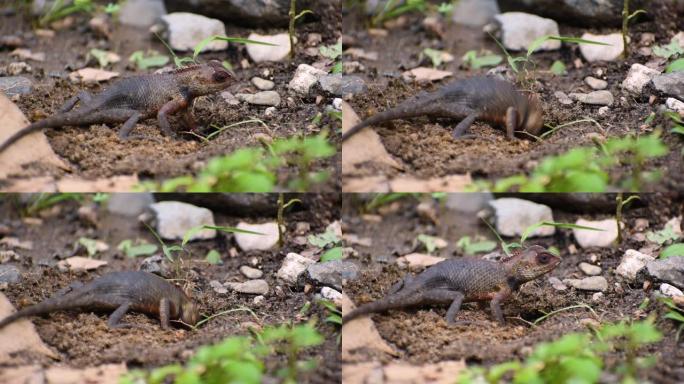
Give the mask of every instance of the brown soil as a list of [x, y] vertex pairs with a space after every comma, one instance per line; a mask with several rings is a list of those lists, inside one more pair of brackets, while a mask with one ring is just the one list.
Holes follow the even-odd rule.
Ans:
[[[556, 340], [566, 333], [588, 330], [579, 320], [589, 318], [603, 323], [630, 319], [639, 320], [651, 313], [657, 314], [656, 326], [663, 334], [663, 340], [641, 351], [644, 356], [651, 354], [657, 357], [658, 364], [646, 374], [653, 382], [670, 383], [684, 380], [682, 341], [675, 342], [676, 325], [664, 317], [663, 306], [651, 304], [645, 311], [637, 309], [646, 297], [653, 300], [653, 290], [657, 290], [659, 283], [651, 284], [648, 290], [643, 289], [644, 278], [640, 277], [637, 283], [630, 285], [613, 273], [626, 249], [639, 249], [646, 244], [633, 239], [635, 219], [642, 218], [649, 220], [649, 230], [660, 230], [666, 221], [678, 215], [682, 200], [673, 200], [661, 194], [641, 195], [647, 205], [624, 211], [625, 242], [617, 248], [583, 250], [575, 244], [570, 230], [559, 230], [551, 237], [530, 239], [527, 243], [558, 247], [563, 260], [557, 268], [544, 278], [523, 285], [520, 291], [502, 305], [508, 324], [500, 327], [492, 318], [488, 309], [482, 310], [475, 304], [465, 304], [457, 316], [458, 320], [471, 321], [475, 324], [448, 327], [445, 320], [447, 307], [428, 307], [392, 311], [372, 316], [380, 335], [400, 352], [398, 361], [419, 364], [465, 359], [466, 363], [486, 366], [527, 356], [538, 342]], [[369, 222], [362, 219], [359, 213], [363, 206], [358, 199], [344, 194], [343, 203], [344, 233], [372, 239], [372, 247], [352, 245], [359, 253], [357, 261], [364, 271], [359, 278], [345, 286], [345, 293], [358, 305], [382, 298], [393, 284], [400, 280], [408, 271], [398, 268], [395, 258], [415, 251], [425, 253], [416, 244], [416, 236], [423, 234], [442, 237], [451, 243], [449, 247], [434, 254], [444, 257], [459, 257], [463, 255], [452, 247], [462, 236], [482, 236], [496, 241], [490, 230], [472, 214], [466, 214], [437, 207], [439, 224], [435, 225], [416, 212], [417, 200], [409, 198], [384, 208], [381, 223]], [[574, 290], [554, 291], [547, 279], [552, 276], [562, 279], [583, 277], [577, 266], [582, 261], [589, 262], [594, 254], [610, 286], [599, 302], [592, 302], [592, 292]], [[609, 214], [588, 213], [579, 214], [553, 209], [554, 220], [558, 222], [573, 222], [577, 219], [599, 220], [614, 217]], [[578, 308], [559, 312], [533, 327], [521, 320], [531, 322], [549, 312], [579, 303], [588, 304], [596, 312], [597, 318], [588, 309]], [[365, 361], [373, 357], [386, 363], [392, 359], [387, 356], [360, 350], [353, 361]], [[614, 350], [606, 355], [604, 360], [609, 368], [624, 357]], [[570, 247], [577, 249], [574, 253], [569, 252]]]
[[[681, 152], [684, 146], [681, 136], [669, 132], [671, 123], [659, 117], [649, 125], [644, 125], [644, 119], [666, 101], [666, 97], [651, 88], [646, 88], [641, 97], [636, 98], [623, 91], [620, 86], [632, 63], [644, 63], [655, 57], [645, 57], [636, 52], [643, 32], [655, 32], [657, 45], [667, 44], [673, 35], [684, 29], [684, 24], [671, 2], [653, 2], [647, 10], [654, 18], [632, 25], [630, 31], [632, 55], [627, 61], [584, 63], [577, 46], [564, 44], [561, 50], [535, 54], [532, 58], [536, 66], [530, 77], [519, 82], [520, 88], [532, 89], [540, 94], [543, 103], [545, 123], [553, 126], [588, 118], [595, 119], [601, 126], [586, 122], [563, 127], [541, 141], [525, 140], [507, 141], [503, 132], [483, 123], [475, 123], [469, 130], [475, 137], [471, 139], [453, 140], [451, 133], [457, 122], [448, 120], [429, 121], [425, 119], [399, 120], [372, 127], [379, 134], [389, 153], [402, 161], [406, 167], [405, 173], [422, 178], [469, 173], [475, 178], [493, 180], [530, 171], [542, 158], [563, 153], [574, 147], [593, 146], [591, 135], [596, 134], [603, 138], [620, 137], [630, 134], [639, 135], [647, 134], [661, 127], [663, 141], [671, 149], [668, 155], [648, 163], [648, 170], [663, 170], [663, 177], [659, 183], [642, 186], [646, 190], [663, 191], [684, 186]], [[352, 7], [343, 18], [343, 32], [355, 41], [354, 46], [369, 52], [379, 52], [378, 61], [359, 60], [366, 68], [359, 74], [369, 86], [369, 92], [354, 97], [350, 102], [356, 112], [363, 118], [396, 105], [401, 101], [422, 91], [432, 91], [453, 80], [486, 73], [488, 69], [468, 70], [461, 68], [463, 54], [468, 51], [485, 49], [501, 54], [500, 47], [479, 28], [469, 28], [449, 23], [445, 24], [445, 38], [440, 40], [421, 26], [422, 17], [415, 14], [407, 15], [400, 26], [389, 29], [387, 36], [375, 38], [369, 34], [360, 10]], [[576, 103], [569, 106], [561, 105], [553, 94], [557, 91], [586, 93], [592, 91], [582, 80], [588, 76], [595, 76], [600, 69], [615, 100], [606, 116], [598, 116], [599, 107]], [[452, 53], [456, 60], [438, 68], [454, 72], [453, 77], [428, 85], [407, 84], [401, 78], [401, 73], [418, 66], [430, 67], [431, 63], [421, 52], [427, 47]], [[611, 33], [617, 30], [596, 28], [582, 29], [565, 25], [559, 20], [561, 36], [581, 36], [583, 32]], [[555, 60], [561, 60], [567, 67], [568, 75], [556, 77], [547, 70]], [[630, 167], [624, 164], [610, 172], [611, 180], [615, 183], [631, 173]], [[359, 170], [359, 176], [376, 175], [379, 171], [370, 165]], [[400, 171], [384, 168], [384, 174], [397, 175]], [[579, 68], [572, 64], [576, 61], [583, 63]], [[357, 60], [345, 55], [345, 61]], [[511, 52], [516, 57], [525, 52]], [[651, 95], [656, 99], [649, 103]]]
[[[267, 69], [283, 101], [272, 118], [264, 117], [265, 107], [242, 103], [237, 106], [230, 106], [217, 94], [197, 99], [193, 107], [198, 124], [205, 128], [204, 135], [212, 132], [211, 125], [222, 127], [254, 118], [262, 119], [268, 127], [258, 123], [249, 123], [229, 128], [207, 143], [185, 133], [176, 139], [165, 138], [159, 130], [155, 119], [139, 122], [132, 133], [150, 137], [145, 139], [133, 139], [123, 142], [117, 138], [118, 127], [102, 125], [46, 130], [50, 143], [57, 154], [67, 160], [73, 166], [75, 174], [87, 178], [99, 178], [119, 175], [138, 174], [141, 179], [161, 180], [194, 173], [211, 158], [230, 153], [240, 148], [261, 146], [257, 135], [274, 138], [285, 138], [297, 135], [311, 135], [327, 128], [333, 144], [337, 146], [339, 134], [339, 122], [325, 113], [325, 108], [332, 103], [333, 96], [318, 88], [305, 98], [293, 94], [286, 88], [298, 65], [304, 63], [311, 64], [321, 58], [305, 55], [306, 41], [310, 33], [322, 34], [322, 44], [329, 45], [335, 44], [340, 34], [341, 18], [338, 7], [321, 5], [315, 16], [298, 25], [296, 31], [299, 42], [295, 59], [290, 62], [256, 64], [251, 62], [243, 45], [232, 45], [227, 52], [201, 54], [198, 60], [204, 62], [213, 59], [226, 60], [232, 64], [237, 77], [237, 83], [226, 90], [232, 93], [251, 93], [259, 91], [249, 82], [253, 76], [262, 76]], [[84, 15], [76, 15], [71, 26], [57, 31], [54, 38], [39, 38], [33, 32], [32, 19], [20, 12], [12, 16], [0, 16], [0, 35], [25, 35], [25, 47], [35, 52], [45, 52], [47, 57], [45, 62], [27, 61], [33, 69], [30, 74], [21, 74], [34, 81], [34, 90], [16, 102], [30, 121], [41, 119], [56, 112], [64, 102], [82, 89], [80, 85], [71, 84], [67, 78], [69, 72], [86, 66], [86, 57], [91, 48], [114, 51], [121, 56], [122, 61], [107, 69], [119, 72], [121, 77], [142, 74], [126, 60], [135, 51], [152, 49], [165, 54], [169, 53], [163, 44], [146, 30], [113, 24], [112, 38], [108, 40], [98, 36], [88, 26], [89, 18]], [[331, 175], [327, 182], [314, 187], [317, 192], [333, 192], [339, 185], [339, 154], [314, 164], [312, 171], [328, 171]], [[226, 24], [227, 36], [246, 37], [252, 32], [263, 34], [282, 33], [283, 29], [257, 29], [238, 27]], [[0, 50], [0, 67], [20, 60], [9, 56], [10, 50]], [[286, 179], [286, 175], [296, 174], [295, 166], [281, 170], [280, 180]], [[185, 130], [181, 120], [172, 119], [172, 126], [181, 131]], [[86, 88], [95, 94], [109, 84], [104, 84]], [[319, 112], [324, 116], [318, 126], [310, 123]], [[191, 52], [178, 52], [178, 57], [191, 56]], [[50, 170], [51, 175], [60, 176], [60, 170]], [[96, 61], [88, 66], [97, 67]], [[249, 63], [245, 69], [241, 62]]]
[[[76, 367], [125, 362], [129, 368], [148, 368], [187, 360], [199, 346], [215, 343], [227, 337], [249, 334], [249, 323], [263, 326], [304, 322], [314, 317], [324, 319], [328, 313], [315, 303], [314, 294], [319, 290], [311, 289], [306, 292], [297, 287], [283, 285], [275, 276], [287, 252], [300, 252], [307, 247], [293, 243], [293, 236], [289, 236], [283, 248], [276, 251], [239, 251], [236, 257], [227, 257], [228, 249], [236, 247], [231, 236], [220, 236], [215, 240], [190, 242], [189, 253], [183, 257], [181, 276], [192, 289], [202, 314], [209, 315], [232, 309], [247, 308], [254, 312], [255, 317], [247, 311], [241, 310], [216, 317], [194, 332], [176, 328], [166, 331], [160, 329], [159, 320], [141, 314], [129, 313], [124, 317], [123, 322], [141, 326], [140, 328], [109, 329], [106, 324], [108, 314], [57, 312], [44, 317], [31, 318], [42, 340], [59, 353], [59, 364]], [[67, 201], [43, 212], [43, 224], [29, 225], [22, 222], [17, 198], [7, 195], [0, 204], [1, 224], [11, 227], [11, 235], [33, 243], [33, 251], [20, 250], [22, 281], [9, 287], [5, 293], [15, 306], [23, 307], [40, 301], [76, 280], [87, 281], [107, 272], [138, 269], [141, 260], [126, 258], [115, 247], [124, 239], [142, 239], [151, 243], [156, 242], [150, 232], [135, 219], [108, 214], [105, 209], [98, 209], [98, 227], [94, 228], [77, 218], [79, 204]], [[316, 327], [325, 339], [324, 344], [308, 350], [300, 358], [317, 360], [317, 368], [300, 379], [304, 382], [327, 383], [340, 381], [340, 351], [338, 342], [339, 328], [318, 320]], [[323, 194], [308, 200], [313, 202], [310, 209], [285, 212], [288, 233], [294, 233], [297, 222], [309, 222], [312, 234], [324, 232], [327, 225], [339, 218], [339, 194]], [[96, 238], [110, 244], [110, 250], [97, 257], [109, 263], [96, 271], [86, 273], [58, 272], [56, 265], [59, 259], [71, 256], [76, 252], [74, 245], [80, 237]], [[253, 304], [253, 295], [236, 293], [218, 294], [209, 285], [210, 281], [246, 281], [237, 268], [243, 265], [256, 266], [264, 272], [264, 279], [270, 284], [270, 290], [262, 304]], [[273, 220], [276, 215], [238, 217], [215, 213], [216, 225], [235, 225], [241, 220], [260, 222]], [[209, 249], [217, 249], [222, 253], [223, 265], [211, 265], [203, 260]], [[285, 356], [275, 355], [265, 360], [270, 375], [283, 365]], [[13, 360], [12, 366], [35, 362], [32, 357], [19, 354]], [[308, 301], [312, 309], [303, 316], [298, 312]], [[37, 362], [48, 365], [57, 363], [44, 357]]]

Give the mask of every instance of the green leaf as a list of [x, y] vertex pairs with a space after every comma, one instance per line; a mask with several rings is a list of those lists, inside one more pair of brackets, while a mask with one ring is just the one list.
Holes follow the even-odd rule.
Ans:
[[98, 251], [97, 248], [97, 242], [96, 240], [83, 237], [82, 237], [78, 239], [78, 243], [83, 246], [86, 250], [89, 258], [90, 257], [91, 258], [96, 255]]
[[424, 54], [431, 60], [433, 67], [437, 67], [442, 64], [443, 60], [442, 59], [443, 51], [441, 51], [429, 48], [425, 48], [423, 51], [423, 55]]
[[650, 241], [661, 245], [671, 240], [677, 240], [680, 236], [676, 234], [673, 228], [669, 224], [662, 229], [662, 230], [654, 232], [650, 231], [646, 233], [646, 238]]
[[665, 72], [668, 73], [680, 71], [684, 71], [684, 58], [680, 58], [676, 60], [667, 65]]
[[342, 247], [335, 247], [326, 251], [321, 257], [320, 261], [323, 262], [337, 260], [341, 260], [343, 255], [342, 252]]
[[664, 315], [664, 317], [669, 319], [674, 320], [679, 322], [684, 323], [684, 315], [674, 311], [670, 311]]
[[317, 247], [322, 248], [326, 247], [327, 245], [336, 243], [340, 241], [340, 240], [332, 229], [330, 229], [325, 232], [317, 235], [309, 235], [308, 238], [309, 243]]
[[550, 71], [554, 74], [559, 76], [564, 75], [567, 73], [566, 67], [564, 63], [559, 60], [555, 60], [557, 61], [554, 61], [550, 68]]
[[321, 55], [332, 60], [334, 60], [341, 56], [342, 52], [342, 44], [341, 40], [336, 43], [336, 44], [328, 46], [323, 45], [319, 47], [319, 51]]
[[158, 54], [156, 51], [152, 51], [148, 52], [148, 56], [146, 58], [142, 51], [136, 51], [129, 57], [129, 61], [134, 63], [139, 70], [145, 70], [149, 68], [156, 67], [161, 67], [167, 64], [170, 60], [168, 56]]
[[661, 259], [665, 259], [669, 257], [678, 256], [684, 256], [684, 243], [680, 243], [676, 244], [673, 244], [661, 251], [660, 256]]
[[435, 251], [436, 247], [435, 242], [436, 238], [435, 237], [422, 234], [418, 235], [417, 240], [421, 242], [425, 247], [428, 253], [431, 254]]
[[94, 48], [89, 51], [89, 54], [96, 58], [100, 67], [103, 68], [110, 64], [109, 55], [110, 57], [110, 52]]
[[[462, 59], [463, 59], [465, 65], [471, 68], [476, 70], [485, 67], [498, 65], [503, 59], [500, 55], [491, 54], [478, 57], [476, 51], [473, 50], [466, 52]], [[509, 64], [511, 59], [509, 56]], [[515, 64], [511, 64], [512, 68]]]
[[125, 253], [127, 257], [132, 258], [150, 255], [158, 251], [158, 246], [154, 244], [144, 243], [136, 245], [133, 245], [132, 240], [128, 239], [123, 241], [116, 247]]
[[250, 44], [272, 46], [277, 46], [277, 44], [268, 43], [259, 41], [251, 40], [244, 38], [240, 38], [230, 37], [218, 35], [214, 35], [206, 38], [196, 45], [193, 52], [193, 59], [196, 59], [203, 49], [209, 44], [214, 41], [226, 41], [230, 43], [246, 44]]
[[219, 252], [213, 249], [207, 253], [207, 254], [205, 258], [206, 261], [211, 264], [216, 265], [221, 263], [221, 257]]
[[654, 46], [652, 50], [654, 55], [662, 57], [668, 59], [673, 56], [675, 57], [684, 54], [684, 49], [681, 48], [678, 42], [672, 39], [668, 45], [662, 46]]

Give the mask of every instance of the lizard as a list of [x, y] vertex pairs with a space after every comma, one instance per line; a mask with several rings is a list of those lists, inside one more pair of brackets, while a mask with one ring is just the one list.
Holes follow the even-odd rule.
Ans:
[[460, 123], [453, 129], [452, 134], [455, 139], [463, 137], [465, 132], [475, 120], [479, 120], [491, 123], [496, 126], [503, 126], [506, 130], [507, 137], [512, 140], [516, 131], [521, 129], [533, 135], [537, 135], [543, 127], [542, 109], [538, 96], [532, 92], [525, 96], [517, 91], [511, 83], [491, 77], [484, 77], [480, 76], [454, 81], [431, 93], [423, 92], [402, 102], [397, 106], [386, 111], [378, 113], [357, 124], [342, 135], [342, 142], [346, 141], [365, 127], [392, 120], [425, 116], [443, 118], [461, 119]]
[[559, 263], [561, 259], [537, 244], [514, 252], [509, 256], [499, 261], [465, 258], [445, 260], [435, 264], [413, 278], [409, 273], [391, 288], [387, 296], [377, 301], [362, 305], [342, 317], [344, 323], [363, 315], [408, 307], [433, 304], [450, 304], [445, 319], [449, 325], [456, 324], [455, 317], [463, 302], [480, 302], [489, 301], [493, 318], [502, 324], [506, 324], [501, 309], [501, 302], [505, 300], [525, 282], [532, 281], [554, 269]]
[[[125, 140], [138, 121], [156, 116], [162, 133], [168, 136], [175, 136], [168, 121], [168, 116], [184, 110], [185, 123], [192, 129], [196, 129], [191, 106], [194, 98], [219, 91], [231, 85], [234, 77], [218, 60], [212, 60], [205, 64], [186, 66], [167, 73], [139, 75], [125, 78], [113, 83], [110, 87], [95, 95], [83, 90], [65, 102], [55, 115], [33, 123], [16, 132], [0, 145], [0, 153], [25, 135], [44, 128], [68, 126], [82, 126], [101, 123], [117, 124], [123, 123], [118, 134], [120, 139]], [[78, 102], [80, 107], [74, 109]]]
[[193, 326], [198, 322], [199, 315], [196, 305], [181, 289], [155, 274], [141, 271], [110, 272], [83, 285], [73, 284], [63, 293], [59, 293], [37, 304], [24, 308], [0, 321], [0, 329], [9, 324], [21, 318], [65, 310], [77, 310], [112, 311], [107, 323], [110, 328], [122, 328], [130, 325], [118, 323], [125, 313], [130, 310], [145, 313], [150, 315], [159, 316], [162, 328], [168, 328], [170, 320], [180, 320], [184, 323]]

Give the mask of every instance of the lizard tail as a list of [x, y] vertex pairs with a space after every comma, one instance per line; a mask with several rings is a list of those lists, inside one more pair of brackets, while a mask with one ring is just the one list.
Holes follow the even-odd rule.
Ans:
[[378, 113], [374, 115], [354, 126], [342, 135], [341, 141], [344, 142], [364, 128], [368, 126], [386, 121], [398, 119], [417, 117], [425, 114], [424, 111], [418, 112], [416, 106], [410, 106], [410, 103], [403, 103], [395, 108], [390, 110]]
[[5, 150], [11, 145], [23, 137], [29, 134], [39, 130], [50, 126], [49, 121], [51, 119], [45, 119], [31, 124], [24, 128], [16, 132], [12, 135], [0, 145], [0, 154]]
[[372, 313], [386, 312], [387, 310], [403, 308], [415, 305], [420, 304], [419, 299], [412, 299], [402, 296], [390, 296], [390, 297], [366, 304], [360, 306], [346, 315], [344, 315], [342, 321], [345, 323], [356, 318]]
[[84, 304], [79, 300], [78, 300], [76, 295], [71, 296], [63, 295], [64, 296], [53, 297], [35, 305], [24, 308], [9, 316], [8, 316], [0, 321], [0, 329], [14, 322], [15, 321], [25, 317], [41, 315], [47, 314], [59, 310], [68, 310], [80, 308]]

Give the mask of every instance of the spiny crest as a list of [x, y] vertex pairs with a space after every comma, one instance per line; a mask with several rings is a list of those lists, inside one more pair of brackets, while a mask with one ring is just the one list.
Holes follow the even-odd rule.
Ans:
[[511, 251], [511, 254], [506, 256], [506, 255], [502, 257], [498, 262], [505, 263], [519, 256], [519, 255], [522, 251], [522, 248], [518, 248]]
[[177, 74], [186, 72], [193, 71], [204, 65], [205, 64], [193, 64], [191, 65], [186, 66], [178, 68], [177, 68], [171, 71], [171, 73]]

